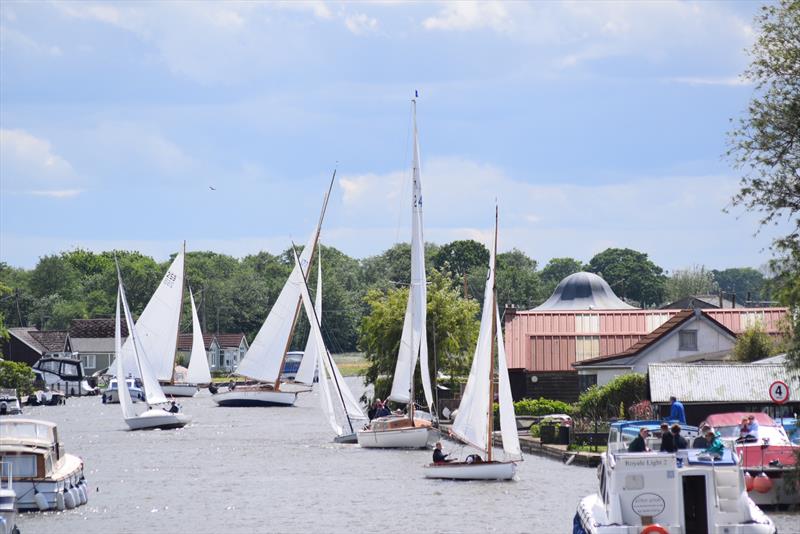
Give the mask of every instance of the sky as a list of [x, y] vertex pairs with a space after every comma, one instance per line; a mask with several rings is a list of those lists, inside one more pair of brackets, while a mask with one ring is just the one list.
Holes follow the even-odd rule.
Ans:
[[93, 250], [136, 249], [163, 262], [187, 240], [187, 250], [211, 250], [239, 257], [265, 250], [275, 254], [308, 237], [313, 228], [332, 172], [338, 170], [321, 241], [361, 259], [410, 239], [411, 100], [416, 90], [426, 241], [443, 244], [459, 238], [491, 242], [495, 201], [500, 209], [499, 250], [518, 248], [544, 265], [550, 258], [569, 256], [585, 261], [608, 247], [628, 247], [645, 252], [664, 269], [762, 266], [770, 259], [769, 242], [781, 227], [757, 233], [757, 218], [737, 207], [724, 214], [740, 178], [725, 157], [731, 120], [742, 116], [755, 87], [742, 77], [755, 36], [753, 21], [759, 2], [356, 2], [0, 2], [0, 261], [31, 269], [42, 256], [76, 248]]

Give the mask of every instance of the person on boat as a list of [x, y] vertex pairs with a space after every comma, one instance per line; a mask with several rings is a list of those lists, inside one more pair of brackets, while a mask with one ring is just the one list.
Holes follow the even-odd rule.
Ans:
[[759, 439], [759, 425], [753, 414], [748, 415], [748, 421], [749, 431], [748, 435], [751, 436], [757, 440]]
[[381, 405], [381, 400], [380, 398], [376, 398], [369, 409], [367, 414], [369, 419], [371, 420], [375, 418], [378, 411]]
[[748, 419], [747, 417], [743, 417], [741, 420], [740, 425], [740, 439], [744, 438], [749, 434], [750, 430]]
[[661, 430], [661, 443], [660, 447], [659, 452], [667, 452], [674, 453], [676, 450], [675, 442], [672, 434], [670, 431], [669, 426], [666, 422], [662, 422], [660, 426]]
[[705, 437], [708, 432], [713, 430], [709, 425], [706, 424], [701, 427], [700, 435], [695, 438], [692, 443], [692, 448], [699, 449], [704, 449], [709, 446], [709, 442], [707, 441]]
[[647, 447], [645, 439], [649, 437], [650, 433], [648, 428], [642, 427], [639, 432], [638, 436], [631, 442], [628, 448], [628, 452], [648, 452], [651, 450]]
[[218, 392], [218, 388], [215, 386], [213, 382], [212, 382], [208, 384], [208, 389], [211, 394], [214, 395]]
[[722, 457], [723, 452], [725, 447], [723, 443], [720, 439], [718, 434], [713, 431], [709, 430], [706, 434], [706, 439], [709, 444], [707, 448], [703, 451], [710, 455], [714, 456], [718, 458]]
[[433, 454], [433, 464], [440, 464], [454, 461], [454, 459], [448, 459], [449, 453], [443, 453], [442, 446], [441, 442], [437, 442], [434, 449]]
[[384, 402], [382, 402], [376, 412], [375, 416], [376, 418], [385, 417], [391, 415], [391, 411], [389, 409], [387, 405], [388, 401]]
[[169, 413], [178, 413], [180, 409], [174, 400], [173, 401], [172, 399], [171, 404], [168, 410]]
[[671, 407], [669, 419], [672, 421], [676, 421], [680, 423], [686, 424], [685, 410], [683, 405], [675, 396], [671, 396], [670, 399]]
[[686, 439], [680, 434], [682, 428], [677, 424], [672, 424], [671, 431], [675, 445], [676, 450], [684, 449], [688, 449], [688, 443]]
[[228, 387], [229, 391], [233, 391], [234, 390], [236, 386], [236, 383], [232, 378], [229, 382]]

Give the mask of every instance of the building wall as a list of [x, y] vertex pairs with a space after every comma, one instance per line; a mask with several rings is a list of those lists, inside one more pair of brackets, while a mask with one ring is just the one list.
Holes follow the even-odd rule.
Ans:
[[7, 361], [21, 362], [31, 366], [41, 357], [41, 354], [22, 341], [11, 335], [8, 340], [3, 342], [3, 356]]
[[114, 353], [84, 352], [79, 354], [84, 370], [87, 376], [90, 376], [100, 370], [108, 368], [113, 363], [114, 357]]

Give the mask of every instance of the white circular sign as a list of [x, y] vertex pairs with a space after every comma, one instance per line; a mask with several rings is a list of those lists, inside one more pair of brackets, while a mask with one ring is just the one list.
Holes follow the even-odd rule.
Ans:
[[786, 383], [779, 380], [772, 383], [769, 388], [769, 394], [772, 401], [778, 404], [783, 404], [789, 400], [789, 389]]
[[655, 517], [662, 513], [665, 508], [665, 500], [660, 496], [653, 493], [645, 493], [639, 495], [632, 500], [632, 508], [635, 513], [640, 516]]

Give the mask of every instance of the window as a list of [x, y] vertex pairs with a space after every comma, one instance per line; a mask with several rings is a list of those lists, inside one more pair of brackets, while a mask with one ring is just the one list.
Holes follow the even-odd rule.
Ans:
[[600, 340], [599, 336], [576, 336], [576, 361], [579, 362], [588, 359], [599, 357], [600, 353]]
[[679, 351], [697, 351], [697, 330], [684, 330], [679, 332]]
[[575, 329], [576, 333], [598, 333], [600, 330], [600, 318], [599, 314], [575, 314]]
[[579, 389], [580, 392], [583, 392], [587, 390], [592, 386], [597, 384], [597, 374], [586, 375], [582, 375], [578, 375]]
[[96, 354], [86, 354], [81, 356], [81, 360], [85, 369], [97, 369], [96, 360]]

